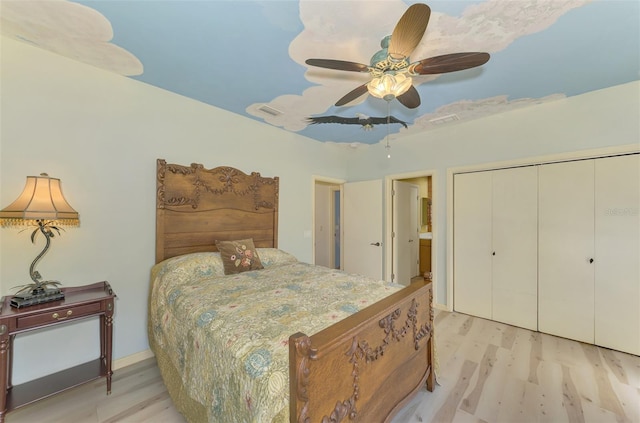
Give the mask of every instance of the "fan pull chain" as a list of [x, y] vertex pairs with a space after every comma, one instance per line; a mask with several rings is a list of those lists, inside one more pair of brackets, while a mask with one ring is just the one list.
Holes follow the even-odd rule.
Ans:
[[387, 150], [387, 158], [389, 159], [391, 158], [390, 149], [391, 147], [389, 142], [390, 140], [390, 100], [387, 100], [387, 136], [385, 149]]

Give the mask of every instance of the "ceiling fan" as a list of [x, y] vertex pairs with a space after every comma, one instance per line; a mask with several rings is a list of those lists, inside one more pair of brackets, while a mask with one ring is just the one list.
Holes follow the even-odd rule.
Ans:
[[382, 49], [373, 56], [370, 65], [347, 61], [330, 59], [306, 59], [306, 64], [317, 67], [354, 72], [368, 72], [373, 76], [372, 80], [352, 90], [335, 103], [336, 106], [342, 106], [369, 92], [375, 96], [389, 101], [395, 98], [406, 107], [412, 109], [420, 106], [420, 97], [412, 82], [411, 76], [447, 73], [472, 68], [482, 65], [488, 61], [490, 57], [489, 53], [477, 52], [471, 52], [447, 54], [423, 59], [412, 63], [409, 57], [421, 40], [426, 30], [431, 11], [426, 4], [417, 3], [410, 6], [399, 20], [390, 36], [385, 37], [381, 43]]

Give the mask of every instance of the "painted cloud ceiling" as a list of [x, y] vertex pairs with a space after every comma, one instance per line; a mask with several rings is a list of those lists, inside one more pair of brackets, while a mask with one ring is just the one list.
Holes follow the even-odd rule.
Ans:
[[[413, 80], [422, 100], [421, 106], [410, 110], [393, 99], [390, 103], [367, 94], [341, 108], [333, 105], [340, 97], [371, 79], [369, 74], [316, 68], [304, 64], [307, 58], [328, 58], [368, 64], [385, 36], [390, 35], [399, 18], [414, 1], [329, 0], [269, 1], [191, 0], [112, 0], [78, 1], [56, 0], [3, 0], [0, 9], [2, 34], [75, 59], [322, 142], [375, 144], [384, 140], [389, 130], [394, 139], [438, 127], [626, 83], [640, 78], [640, 2], [633, 0], [542, 0], [428, 1], [432, 13], [424, 36], [411, 56], [412, 60], [458, 52], [487, 52], [492, 56], [488, 63], [476, 68], [440, 75], [416, 76]], [[307, 118], [334, 115], [350, 119], [358, 116], [381, 117], [389, 113], [406, 124], [376, 125], [365, 130], [362, 125], [312, 124]]]

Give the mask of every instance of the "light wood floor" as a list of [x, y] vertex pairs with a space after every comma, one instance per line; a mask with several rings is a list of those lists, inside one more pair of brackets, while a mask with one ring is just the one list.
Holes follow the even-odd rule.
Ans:
[[[436, 343], [439, 360], [438, 384], [434, 392], [422, 391], [393, 419], [393, 423], [442, 422], [503, 422], [508, 423], [531, 422], [603, 422], [640, 422], [640, 357], [601, 348], [460, 314], [438, 311], [436, 315]], [[81, 423], [150, 422], [185, 423], [184, 419], [175, 410], [163, 384], [154, 360], [150, 359], [117, 371], [114, 375], [112, 395], [106, 396], [105, 380], [97, 381], [9, 413], [6, 423]]]

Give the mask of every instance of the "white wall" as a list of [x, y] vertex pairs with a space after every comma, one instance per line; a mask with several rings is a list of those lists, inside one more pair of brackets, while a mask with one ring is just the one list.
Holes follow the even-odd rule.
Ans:
[[[108, 279], [117, 294], [114, 333], [114, 358], [121, 358], [147, 349], [146, 324], [146, 304], [150, 269], [154, 262], [156, 158], [182, 164], [198, 162], [209, 168], [222, 165], [234, 166], [246, 172], [257, 171], [264, 176], [280, 176], [279, 246], [305, 261], [312, 262], [312, 175], [343, 178], [346, 172], [347, 149], [321, 143], [226, 112], [118, 75], [112, 74], [3, 37], [2, 46], [0, 157], [0, 208], [10, 204], [21, 192], [27, 176], [44, 172], [61, 179], [66, 198], [80, 214], [81, 227], [68, 229], [59, 237], [53, 238], [51, 249], [37, 267], [45, 279], [60, 280], [64, 286], [75, 286]], [[97, 322], [86, 322], [34, 335], [20, 335], [16, 342], [14, 382], [18, 383], [97, 357]], [[42, 238], [33, 246], [29, 239], [29, 233], [3, 227], [0, 231], [0, 290], [3, 295], [10, 293], [13, 286], [30, 282], [27, 268], [43, 247]]]
[[351, 181], [382, 178], [386, 176], [423, 171], [434, 171], [436, 175], [434, 190], [434, 232], [435, 264], [436, 302], [444, 306], [447, 301], [446, 270], [447, 230], [449, 222], [447, 218], [447, 170], [456, 167], [487, 163], [494, 163], [587, 150], [634, 144], [640, 149], [640, 81], [513, 111], [496, 116], [461, 123], [391, 142], [391, 158], [388, 159], [383, 143], [361, 151], [359, 155], [349, 158], [347, 179]]

